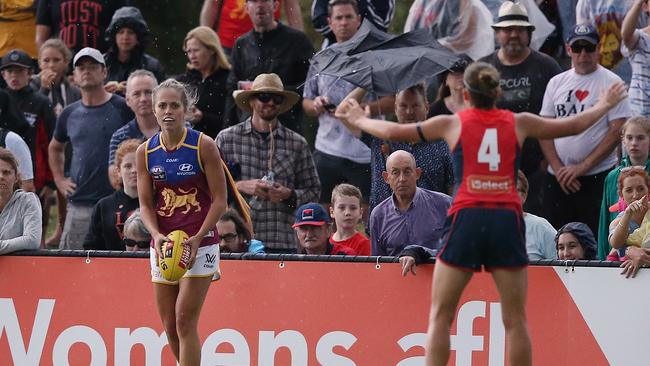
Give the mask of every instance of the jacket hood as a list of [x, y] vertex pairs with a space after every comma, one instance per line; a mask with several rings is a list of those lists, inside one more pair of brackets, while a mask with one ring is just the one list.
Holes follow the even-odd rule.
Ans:
[[130, 27], [137, 35], [140, 45], [144, 44], [145, 39], [149, 34], [149, 27], [138, 8], [129, 6], [125, 6], [116, 10], [105, 33], [105, 39], [111, 46], [114, 45], [116, 33], [123, 27]]
[[590, 260], [596, 259], [597, 253], [597, 243], [592, 231], [587, 225], [581, 222], [569, 222], [559, 229], [555, 237], [556, 248], [557, 250], [557, 245], [560, 235], [564, 233], [570, 233], [574, 235], [584, 250], [585, 258], [583, 259]]

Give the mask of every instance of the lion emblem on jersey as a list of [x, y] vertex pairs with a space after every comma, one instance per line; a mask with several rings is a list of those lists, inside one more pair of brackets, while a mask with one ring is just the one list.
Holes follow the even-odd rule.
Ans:
[[174, 213], [176, 209], [184, 209], [183, 214], [187, 214], [193, 207], [196, 212], [201, 212], [201, 207], [196, 197], [197, 193], [197, 188], [192, 188], [187, 191], [179, 188], [178, 191], [182, 194], [178, 194], [172, 189], [168, 188], [164, 188], [161, 193], [165, 205], [157, 211], [158, 215], [165, 217], [171, 217]]

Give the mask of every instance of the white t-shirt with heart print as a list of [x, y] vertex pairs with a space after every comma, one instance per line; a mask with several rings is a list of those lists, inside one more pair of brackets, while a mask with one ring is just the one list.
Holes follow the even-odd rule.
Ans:
[[[619, 76], [599, 65], [595, 72], [585, 75], [577, 74], [573, 68], [557, 75], [550, 80], [546, 88], [540, 113], [540, 116], [561, 118], [576, 114], [591, 107], [597, 103], [600, 91], [610, 87], [614, 83], [621, 80]], [[582, 162], [600, 143], [607, 133], [610, 121], [630, 117], [631, 113], [627, 98], [622, 101], [591, 127], [577, 135], [554, 139], [554, 144], [559, 157], [564, 165], [573, 165]], [[615, 165], [617, 161], [615, 150], [593, 167], [584, 175], [593, 175], [609, 169]], [[548, 173], [554, 174], [549, 164]]]

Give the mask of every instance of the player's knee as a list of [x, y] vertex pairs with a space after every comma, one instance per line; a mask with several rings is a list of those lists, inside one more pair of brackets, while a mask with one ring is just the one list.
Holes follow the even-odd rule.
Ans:
[[195, 333], [197, 330], [197, 321], [196, 316], [189, 314], [186, 312], [178, 312], [176, 315], [176, 320], [175, 325], [177, 332], [178, 336], [182, 338], [183, 337]]
[[431, 309], [429, 318], [430, 324], [435, 324], [439, 326], [443, 326], [450, 327], [454, 317], [455, 311], [454, 307], [450, 306], [446, 306], [443, 304], [434, 304]]
[[513, 312], [509, 314], [504, 313], [502, 316], [504, 327], [506, 331], [510, 330], [514, 330], [521, 329], [526, 327], [526, 318], [525, 313], [521, 312]]

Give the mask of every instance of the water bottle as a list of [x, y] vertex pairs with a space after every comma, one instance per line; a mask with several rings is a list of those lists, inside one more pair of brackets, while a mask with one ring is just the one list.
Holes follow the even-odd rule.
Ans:
[[[257, 196], [253, 196], [249, 201], [249, 205], [251, 209], [258, 210], [262, 208], [262, 201], [264, 201]], [[273, 185], [275, 181], [275, 176], [273, 171], [269, 171], [266, 175], [261, 178], [261, 180], [265, 182], [269, 187], [273, 186]]]

